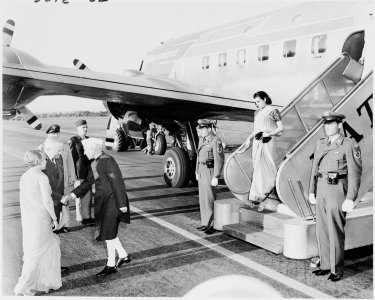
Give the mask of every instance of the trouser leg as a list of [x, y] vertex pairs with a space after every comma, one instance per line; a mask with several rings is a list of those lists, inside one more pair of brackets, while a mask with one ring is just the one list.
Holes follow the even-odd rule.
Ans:
[[107, 262], [107, 266], [112, 267], [116, 266], [115, 265], [115, 254], [116, 248], [114, 240], [106, 240], [107, 248], [108, 259]]
[[199, 199], [200, 209], [201, 221], [201, 225], [205, 226], [209, 226], [210, 219], [213, 214], [213, 210], [214, 202], [216, 195], [216, 189], [211, 186], [211, 173], [208, 168], [206, 171], [203, 167], [206, 168], [204, 165], [199, 172]]
[[326, 270], [330, 269], [330, 247], [328, 231], [327, 226], [326, 200], [322, 192], [318, 190], [317, 199], [317, 208], [316, 206], [317, 211], [316, 218], [316, 231], [320, 261], [320, 265], [321, 269]]
[[128, 256], [127, 252], [126, 251], [123, 247], [121, 242], [117, 236], [113, 241], [114, 241], [115, 248], [118, 254], [119, 258], [123, 258]]
[[345, 236], [344, 228], [346, 223], [346, 214], [342, 210], [342, 204], [345, 199], [345, 196], [341, 187], [340, 182], [339, 185], [335, 185], [330, 189], [330, 193], [326, 196], [329, 197], [329, 203], [327, 203], [327, 223], [329, 236], [330, 246], [330, 264], [331, 272], [335, 274], [339, 274], [343, 273], [344, 263]]
[[82, 215], [83, 219], [87, 219], [91, 218], [91, 201], [92, 195], [91, 188], [85, 195], [81, 197], [81, 199]]

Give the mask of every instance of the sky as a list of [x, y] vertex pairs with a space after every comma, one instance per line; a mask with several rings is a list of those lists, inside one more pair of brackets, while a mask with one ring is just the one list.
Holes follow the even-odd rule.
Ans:
[[[16, 25], [11, 47], [22, 49], [46, 64], [50, 65], [73, 68], [73, 59], [78, 58], [88, 66], [91, 70], [99, 72], [120, 74], [126, 69], [138, 69], [143, 58], [150, 51], [158, 46], [161, 42], [200, 30], [242, 19], [292, 4], [298, 1], [252, 0], [226, 0], [219, 1], [209, 0], [191, 1], [177, 0], [173, 1], [117, 0], [108, 0], [104, 2], [89, 0], [1, 0], [1, 20], [3, 25], [7, 19], [13, 19]], [[43, 96], [30, 103], [27, 107], [35, 113], [50, 112], [63, 112], [80, 110], [101, 111], [105, 110], [101, 101], [63, 96]]]

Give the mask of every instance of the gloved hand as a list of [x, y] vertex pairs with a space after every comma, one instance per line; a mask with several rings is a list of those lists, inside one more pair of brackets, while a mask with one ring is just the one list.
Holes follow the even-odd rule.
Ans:
[[312, 204], [316, 204], [316, 199], [314, 194], [312, 193], [310, 193], [309, 196], [309, 202]]
[[127, 207], [120, 207], [122, 208], [118, 208], [120, 209], [122, 213], [126, 213], [127, 211]]
[[250, 147], [250, 141], [248, 138], [245, 143], [245, 147], [248, 148]]
[[211, 184], [213, 186], [217, 186], [218, 184], [218, 178], [214, 177], [213, 179], [212, 177]]
[[199, 174], [196, 174], [196, 180], [199, 181]]
[[354, 201], [349, 199], [347, 199], [343, 202], [342, 207], [342, 211], [345, 212], [349, 212], [353, 211], [354, 207]]
[[261, 139], [263, 135], [263, 132], [259, 132], [255, 134], [254, 138], [257, 140]]

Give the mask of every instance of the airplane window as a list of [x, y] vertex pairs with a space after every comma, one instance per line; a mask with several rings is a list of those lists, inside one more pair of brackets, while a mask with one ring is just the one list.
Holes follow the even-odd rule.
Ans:
[[264, 61], [269, 59], [269, 45], [261, 45], [263, 46], [259, 46], [258, 51], [258, 61]]
[[237, 51], [237, 55], [236, 60], [237, 65], [241, 66], [245, 64], [246, 62], [246, 49], [241, 49]]
[[311, 53], [314, 54], [320, 54], [326, 52], [327, 35], [317, 35], [312, 38], [311, 49]]
[[218, 66], [221, 67], [225, 67], [227, 64], [227, 53], [220, 53], [218, 57]]
[[203, 57], [202, 58], [202, 69], [209, 69], [209, 56], [205, 56]]
[[287, 58], [290, 57], [294, 57], [296, 54], [296, 40], [292, 40], [284, 42], [283, 53], [283, 57]]

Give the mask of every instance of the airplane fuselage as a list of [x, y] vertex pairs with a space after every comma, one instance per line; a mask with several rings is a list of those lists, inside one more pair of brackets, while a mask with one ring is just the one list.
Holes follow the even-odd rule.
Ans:
[[357, 40], [355, 47], [346, 43], [349, 37], [354, 33], [363, 31], [363, 25], [361, 21], [362, 8], [356, 3], [343, 2], [311, 2], [298, 5], [261, 16], [254, 17], [170, 40], [152, 51], [144, 60], [142, 71], [148, 74], [163, 75], [191, 85], [227, 93], [233, 96], [247, 94], [250, 99], [257, 90], [263, 90], [270, 94], [274, 104], [284, 106], [288, 104], [295, 95], [344, 51], [350, 51], [353, 58], [359, 59], [363, 49], [363, 36]]

